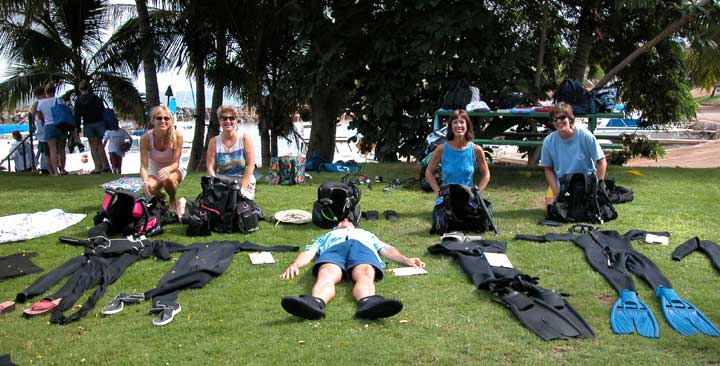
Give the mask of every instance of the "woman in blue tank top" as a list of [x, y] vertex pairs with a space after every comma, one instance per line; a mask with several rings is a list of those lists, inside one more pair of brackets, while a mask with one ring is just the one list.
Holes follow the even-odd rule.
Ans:
[[447, 131], [446, 142], [438, 147], [433, 152], [425, 173], [426, 180], [438, 196], [440, 188], [433, 174], [440, 163], [442, 172], [443, 184], [461, 184], [471, 188], [475, 186], [473, 179], [476, 167], [480, 172], [480, 179], [477, 186], [480, 192], [484, 191], [490, 180], [489, 168], [482, 147], [473, 143], [474, 136], [473, 127], [469, 116], [465, 110], [456, 110], [452, 113]]

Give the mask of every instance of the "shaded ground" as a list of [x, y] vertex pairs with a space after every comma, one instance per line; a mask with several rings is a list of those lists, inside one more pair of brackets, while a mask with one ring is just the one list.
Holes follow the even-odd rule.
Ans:
[[[657, 161], [645, 159], [632, 159], [625, 165], [631, 167], [671, 167], [694, 168], [715, 168], [720, 167], [720, 140], [712, 140], [705, 143], [693, 146], [670, 149], [666, 149], [666, 153], [665, 157]], [[698, 122], [710, 124], [720, 124], [720, 105], [702, 105], [697, 118]]]

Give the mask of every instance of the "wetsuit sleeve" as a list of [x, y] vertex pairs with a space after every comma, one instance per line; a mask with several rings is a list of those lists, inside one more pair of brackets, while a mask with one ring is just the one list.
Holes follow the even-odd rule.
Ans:
[[686, 256], [699, 248], [700, 239], [697, 237], [693, 237], [677, 247], [672, 253], [671, 258], [676, 261], [679, 261]]
[[515, 234], [514, 240], [522, 240], [536, 242], [564, 241], [572, 241], [572, 239], [576, 237], [574, 234], [552, 233], [547, 234], [543, 235]]

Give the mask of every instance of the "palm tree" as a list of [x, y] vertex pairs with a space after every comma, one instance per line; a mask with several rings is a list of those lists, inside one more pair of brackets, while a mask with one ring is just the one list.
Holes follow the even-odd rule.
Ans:
[[11, 65], [5, 81], [0, 84], [0, 94], [6, 95], [7, 106], [12, 109], [16, 104], [30, 100], [33, 88], [49, 82], [65, 85], [68, 93], [73, 93], [76, 85], [82, 80], [90, 82], [96, 93], [111, 100], [117, 112], [125, 116], [141, 117], [143, 112], [141, 96], [135, 87], [132, 80], [125, 76], [126, 71], [117, 60], [101, 50], [104, 43], [104, 36], [109, 20], [127, 10], [127, 7], [110, 5], [104, 0], [56, 0], [44, 3], [44, 7], [16, 7], [5, 13], [5, 21], [0, 24], [0, 43], [5, 46], [0, 50], [0, 55], [9, 60]]

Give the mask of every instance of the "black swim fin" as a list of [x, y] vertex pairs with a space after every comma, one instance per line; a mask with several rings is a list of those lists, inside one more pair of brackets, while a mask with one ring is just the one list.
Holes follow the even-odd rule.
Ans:
[[529, 295], [533, 298], [538, 299], [551, 306], [572, 323], [580, 330], [580, 335], [576, 338], [592, 338], [595, 334], [593, 330], [590, 326], [577, 312], [571, 304], [566, 301], [560, 293], [536, 286], [535, 286], [530, 290]]
[[560, 295], [552, 291], [538, 288], [538, 291], [532, 291], [532, 297], [513, 290], [507, 289], [499, 296], [501, 302], [513, 312], [521, 323], [531, 331], [545, 340], [577, 338], [589, 338], [594, 336], [594, 332], [587, 324]]

